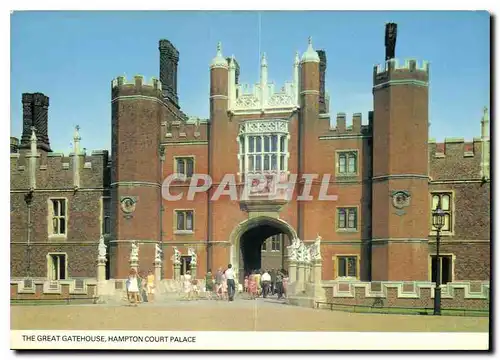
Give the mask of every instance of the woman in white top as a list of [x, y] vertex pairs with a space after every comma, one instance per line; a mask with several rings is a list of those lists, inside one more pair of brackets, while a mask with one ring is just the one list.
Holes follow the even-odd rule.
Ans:
[[130, 271], [129, 276], [127, 283], [127, 289], [129, 296], [129, 301], [135, 306], [137, 306], [137, 302], [139, 293], [138, 279], [136, 270], [132, 268]]
[[192, 290], [192, 284], [190, 272], [188, 270], [184, 276], [184, 291], [187, 296], [188, 299], [190, 299]]

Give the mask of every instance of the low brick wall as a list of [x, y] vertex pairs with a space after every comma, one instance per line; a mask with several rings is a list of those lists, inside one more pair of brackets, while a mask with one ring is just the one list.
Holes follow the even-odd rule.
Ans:
[[[324, 281], [323, 286], [326, 297], [326, 302], [341, 305], [354, 305], [376, 307], [428, 308], [433, 308], [435, 284], [430, 282], [370, 282], [348, 281]], [[441, 303], [443, 309], [466, 309], [489, 310], [489, 295], [490, 287], [489, 282], [472, 282], [456, 282], [443, 285], [441, 289]]]
[[11, 279], [10, 284], [10, 300], [58, 300], [69, 299], [73, 300], [82, 299], [89, 299], [89, 301], [97, 296], [97, 283], [96, 279], [76, 279], [56, 281], [50, 281], [42, 279]]

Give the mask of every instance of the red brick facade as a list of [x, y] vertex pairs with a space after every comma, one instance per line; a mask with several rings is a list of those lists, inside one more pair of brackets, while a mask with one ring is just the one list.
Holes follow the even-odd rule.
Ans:
[[[39, 250], [31, 252], [33, 276], [46, 277], [45, 255], [53, 249], [69, 248], [68, 277], [94, 277], [101, 223], [98, 215], [100, 196], [111, 195], [111, 228], [107, 240], [111, 278], [124, 278], [128, 272], [131, 241], [139, 243], [139, 271], [147, 271], [153, 268], [155, 243], [163, 247], [163, 277], [173, 278], [173, 246], [186, 256], [189, 248], [195, 248], [197, 255], [197, 277], [203, 277], [208, 268], [215, 269], [236, 261], [239, 269], [243, 269], [240, 244], [260, 243], [267, 237], [281, 233], [311, 243], [320, 233], [322, 240], [323, 278], [330, 281], [353, 269], [341, 269], [342, 256], [355, 257], [357, 265], [352, 276], [366, 281], [404, 280], [430, 281], [430, 255], [435, 253], [435, 238], [431, 231], [431, 192], [447, 191], [453, 195], [451, 207], [452, 229], [443, 236], [444, 254], [454, 254], [454, 280], [489, 280], [490, 187], [481, 175], [482, 152], [481, 139], [466, 147], [464, 143], [439, 145], [428, 140], [428, 68], [411, 61], [404, 65], [389, 61], [387, 68], [374, 70], [374, 111], [368, 115], [368, 125], [362, 124], [361, 114], [354, 114], [351, 126], [347, 125], [345, 114], [338, 114], [334, 126], [330, 125], [330, 114], [319, 101], [325, 97], [320, 80], [327, 64], [305, 59], [298, 66], [297, 107], [293, 109], [238, 112], [230, 104], [235, 84], [231, 84], [231, 61], [213, 63], [210, 70], [210, 117], [206, 120], [188, 118], [172, 99], [176, 99], [177, 70], [163, 71], [171, 76], [148, 84], [139, 76], [129, 83], [122, 77], [112, 82], [112, 161], [108, 163], [107, 154], [84, 158], [79, 164], [86, 175], [83, 188], [75, 191], [72, 184], [72, 159], [48, 157], [45, 151], [37, 164], [37, 185], [32, 212], [32, 240]], [[318, 174], [311, 187], [312, 201], [298, 201], [297, 197], [307, 185], [299, 181], [291, 201], [235, 201], [226, 196], [210, 201], [226, 174], [234, 175], [240, 192], [244, 176], [241, 172], [239, 135], [242, 125], [256, 120], [286, 120], [287, 171], [292, 174]], [[13, 277], [25, 277], [27, 212], [23, 197], [29, 190], [27, 149], [11, 157], [11, 256]], [[192, 158], [194, 174], [210, 174], [213, 183], [209, 191], [196, 193], [193, 200], [188, 200], [189, 181], [175, 181], [169, 190], [172, 195], [183, 193], [183, 198], [174, 201], [162, 200], [162, 181], [177, 171], [177, 158]], [[67, 193], [69, 208], [68, 237], [56, 243], [47, 237], [47, 215], [45, 203], [55, 192]], [[330, 175], [328, 193], [338, 195], [337, 201], [317, 201], [324, 175]], [[189, 211], [192, 215], [188, 230], [179, 228], [175, 210]], [[342, 173], [342, 160], [353, 166], [347, 173]], [[90, 161], [93, 169], [86, 173], [83, 164]], [[70, 162], [70, 170], [62, 170], [61, 162]], [[405, 193], [402, 203], [398, 203], [396, 196]], [[167, 98], [165, 94], [164, 82], [169, 82]], [[353, 226], [347, 225], [351, 220], [349, 211], [353, 211]], [[178, 56], [177, 60], [164, 64], [177, 67]], [[46, 171], [39, 168], [45, 161], [48, 165]], [[247, 232], [260, 227], [260, 232]], [[106, 175], [109, 164], [111, 176]]]

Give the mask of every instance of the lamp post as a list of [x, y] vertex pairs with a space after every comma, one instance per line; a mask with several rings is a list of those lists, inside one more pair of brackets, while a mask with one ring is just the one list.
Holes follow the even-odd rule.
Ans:
[[30, 191], [25, 195], [24, 199], [27, 206], [27, 277], [30, 278], [31, 276], [31, 230], [32, 226], [31, 221], [31, 208], [33, 200], [33, 191], [31, 188]]
[[444, 225], [444, 213], [441, 207], [441, 201], [439, 198], [436, 208], [433, 212], [432, 217], [432, 222], [433, 226], [436, 230], [436, 283], [434, 301], [434, 315], [441, 315], [441, 272], [440, 249], [440, 232]]

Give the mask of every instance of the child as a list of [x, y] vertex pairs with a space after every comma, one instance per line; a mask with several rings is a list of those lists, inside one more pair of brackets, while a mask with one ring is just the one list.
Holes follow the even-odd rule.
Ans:
[[245, 275], [244, 284], [244, 292], [247, 293], [248, 293], [249, 280], [247, 275], [246, 277]]
[[250, 275], [249, 280], [249, 290], [250, 298], [254, 300], [255, 300], [257, 292], [257, 284], [256, 280], [255, 273], [254, 273]]

